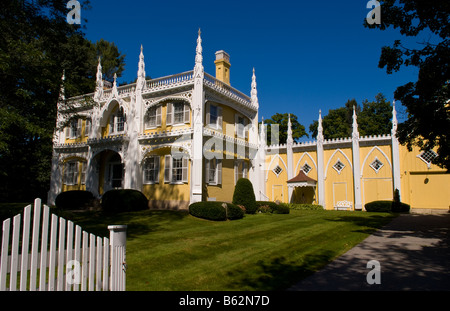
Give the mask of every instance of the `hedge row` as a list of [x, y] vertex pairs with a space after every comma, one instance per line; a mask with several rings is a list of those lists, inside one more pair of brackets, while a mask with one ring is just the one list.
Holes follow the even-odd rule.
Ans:
[[55, 200], [55, 204], [57, 208], [65, 210], [84, 210], [90, 208], [93, 204], [95, 199], [92, 193], [88, 191], [78, 190], [69, 191], [58, 194]]
[[314, 204], [307, 204], [291, 203], [286, 204], [288, 205], [290, 209], [299, 210], [324, 210], [323, 206], [322, 205]]
[[257, 211], [263, 213], [285, 214], [289, 214], [290, 212], [289, 206], [287, 204], [281, 203], [278, 204], [274, 202], [270, 201], [256, 201]]
[[[130, 189], [121, 189], [119, 190], [112, 190], [108, 191], [102, 196], [101, 203], [101, 207], [104, 212], [125, 212], [143, 210], [148, 208], [148, 200], [142, 192]], [[60, 193], [55, 200], [56, 207], [65, 210], [81, 210], [90, 208], [95, 206], [97, 200], [90, 191], [74, 190]]]
[[200, 218], [217, 221], [224, 221], [228, 219], [231, 220], [240, 219], [244, 217], [244, 209], [234, 204], [230, 203], [215, 201], [205, 201], [201, 202], [194, 203], [189, 206], [189, 213], [193, 216]]
[[409, 205], [405, 203], [392, 201], [387, 201], [379, 200], [381, 201], [376, 201], [370, 202], [365, 204], [365, 207], [366, 211], [371, 212], [389, 212], [402, 213], [406, 213], [410, 211], [410, 205]]

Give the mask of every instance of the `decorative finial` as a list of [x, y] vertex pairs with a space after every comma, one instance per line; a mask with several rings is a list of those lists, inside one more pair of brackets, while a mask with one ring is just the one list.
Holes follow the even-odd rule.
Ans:
[[199, 73], [203, 74], [204, 70], [202, 62], [203, 62], [202, 50], [202, 46], [201, 31], [199, 27], [197, 42], [196, 53], [195, 60], [194, 75], [196, 78]]
[[318, 125], [317, 132], [317, 140], [318, 142], [322, 142], [324, 138], [323, 135], [323, 130], [322, 121], [321, 110], [320, 108], [319, 113]]
[[259, 107], [259, 104], [257, 94], [257, 85], [256, 81], [255, 68], [253, 68], [252, 82], [251, 85], [251, 101], [253, 106], [258, 107]]
[[391, 134], [394, 136], [397, 130], [398, 123], [396, 110], [395, 105], [395, 98], [393, 102], [393, 106], [392, 115], [393, 115], [392, 120], [392, 125]]

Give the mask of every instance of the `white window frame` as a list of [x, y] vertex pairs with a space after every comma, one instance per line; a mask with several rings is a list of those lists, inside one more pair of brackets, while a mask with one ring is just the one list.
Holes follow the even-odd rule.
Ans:
[[87, 173], [86, 175], [87, 169], [87, 163], [86, 161], [82, 161], [80, 162], [81, 166], [81, 184], [84, 185], [86, 184], [86, 179]]
[[[170, 125], [175, 126], [182, 125], [188, 123], [190, 123], [190, 107], [188, 103], [181, 101], [176, 101], [178, 102], [173, 102], [167, 103], [166, 112], [166, 125]], [[179, 114], [177, 120], [175, 120], [175, 114]], [[176, 108], [177, 106], [179, 111], [175, 112]]]
[[[143, 183], [146, 184], [157, 184], [159, 183], [160, 163], [160, 157], [158, 156], [149, 156], [144, 160], [143, 171]], [[148, 178], [151, 170], [152, 172], [153, 170], [153, 180], [152, 180]], [[150, 162], [153, 161], [153, 164], [151, 168], [150, 166]]]
[[[301, 169], [307, 176], [313, 169], [314, 168], [310, 166], [306, 160], [305, 163], [301, 168]], [[306, 173], [305, 169], [305, 167], [306, 165], [309, 169]]]
[[70, 120], [70, 121], [67, 133], [68, 133], [68, 137], [67, 138], [71, 139], [75, 139], [81, 137], [82, 123], [82, 119], [78, 118], [79, 119], [74, 119]]
[[[164, 183], [177, 184], [183, 184], [188, 183], [188, 173], [189, 159], [187, 156], [177, 157], [172, 157], [172, 155], [165, 155], [164, 174]], [[174, 180], [178, 176], [182, 178]], [[181, 166], [178, 164], [181, 163]]]
[[[223, 125], [223, 118], [222, 113], [223, 113], [222, 109], [223, 108], [218, 105], [207, 103], [206, 112], [206, 120], [205, 124], [210, 128], [218, 130], [222, 130]], [[216, 114], [214, 115], [215, 121], [216, 122], [212, 122], [211, 113], [211, 108], [216, 109]]]
[[[279, 177], [279, 176], [283, 171], [282, 167], [279, 165], [278, 165], [272, 170], [274, 174], [278, 177]], [[280, 169], [278, 173], [276, 172], [277, 170], [278, 167]]]
[[[384, 163], [380, 161], [376, 156], [375, 158], [369, 165], [376, 173], [377, 175], [378, 173], [384, 165]], [[376, 166], [374, 164], [377, 160], [380, 164], [380, 165], [377, 169]]]
[[[236, 137], [239, 138], [246, 138], [246, 130], [247, 132], [246, 125], [246, 121], [244, 116], [240, 114], [236, 114], [235, 117], [235, 125]], [[242, 122], [239, 121], [243, 120], [242, 121]]]
[[[153, 106], [148, 109], [146, 115], [145, 113], [144, 122], [145, 129], [152, 129], [161, 126], [162, 112], [162, 106]], [[150, 122], [149, 118], [154, 118], [154, 122]]]
[[[222, 159], [213, 158], [209, 160], [206, 159], [205, 166], [205, 183], [209, 185], [221, 185], [222, 183]], [[210, 177], [213, 176], [213, 178]]]
[[[346, 166], [345, 165], [342, 161], [338, 158], [334, 165], [332, 166], [335, 171], [339, 174], [341, 173]], [[342, 165], [342, 167], [339, 171], [339, 169], [335, 167], [338, 162], [340, 162]]]
[[88, 137], [89, 137], [90, 134], [92, 129], [92, 120], [88, 118], [88, 119], [85, 120], [85, 136]]
[[242, 160], [239, 160], [235, 161], [235, 185], [239, 179], [242, 178], [248, 178], [248, 164], [246, 161]]
[[68, 186], [78, 185], [78, 174], [79, 162], [77, 161], [69, 161], [65, 163], [64, 170], [64, 184]]
[[[110, 124], [110, 135], [114, 135], [121, 134], [125, 132], [126, 124], [126, 120], [125, 113], [123, 110], [123, 108], [119, 107], [117, 111], [113, 114], [111, 115]], [[119, 131], [119, 127], [121, 123], [123, 128]], [[118, 115], [122, 113], [122, 116]]]
[[[423, 161], [425, 163], [426, 163], [428, 168], [431, 168], [432, 160], [433, 159], [438, 156], [438, 154], [432, 150], [428, 150], [421, 152], [417, 157]], [[427, 154], [431, 154], [431, 160], [429, 156], [423, 157]], [[430, 161], [427, 160], [430, 159]]]

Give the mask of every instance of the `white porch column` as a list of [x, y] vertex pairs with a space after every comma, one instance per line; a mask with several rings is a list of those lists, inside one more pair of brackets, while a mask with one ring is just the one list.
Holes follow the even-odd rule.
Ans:
[[392, 164], [393, 182], [394, 190], [397, 189], [399, 190], [399, 195], [401, 200], [401, 178], [400, 180], [401, 173], [400, 169], [399, 150], [399, 144], [397, 136], [396, 136], [398, 121], [397, 121], [395, 105], [395, 99], [393, 102], [393, 110], [392, 114], [393, 114], [391, 134], [392, 150]]
[[360, 161], [359, 135], [355, 107], [353, 107], [353, 121], [352, 144], [353, 164], [353, 168], [354, 188], [355, 210], [362, 210], [361, 184]]
[[321, 110], [319, 110], [318, 131], [317, 138], [317, 158], [318, 180], [318, 201], [319, 205], [323, 206], [324, 209], [326, 209], [325, 200], [325, 195], [324, 172], [324, 151], [323, 146], [324, 140], [322, 122], [321, 114]]
[[203, 117], [205, 101], [205, 96], [203, 87], [204, 73], [204, 68], [202, 64], [203, 59], [202, 54], [202, 45], [201, 32], [199, 28], [196, 52], [194, 72], [194, 87], [192, 97], [192, 110], [193, 130], [192, 153], [191, 186], [191, 195], [190, 202], [192, 203], [202, 201], [203, 163]]

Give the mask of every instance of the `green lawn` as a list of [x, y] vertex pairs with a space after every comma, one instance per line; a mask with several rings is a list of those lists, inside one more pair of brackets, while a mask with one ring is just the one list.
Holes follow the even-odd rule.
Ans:
[[245, 215], [244, 219], [224, 222], [212, 222], [193, 217], [184, 212], [166, 211], [148, 211], [120, 214], [108, 217], [93, 214], [75, 215], [76, 221], [86, 230], [96, 234], [107, 235], [106, 226], [110, 224], [128, 224], [127, 255], [127, 290], [149, 290], [153, 291], [186, 290], [275, 290], [284, 289], [322, 267], [330, 261], [360, 242], [376, 229], [392, 220], [392, 214], [336, 211], [308, 211], [292, 210], [290, 215], [272, 214]]
[[104, 236], [108, 235], [107, 225], [116, 224], [128, 224], [127, 253], [127, 290], [169, 291], [200, 290], [278, 290], [287, 288], [359, 243], [375, 230], [392, 220], [393, 214], [358, 212], [334, 211], [313, 211], [291, 210], [291, 214], [266, 214], [246, 215], [244, 219], [222, 222], [215, 222], [198, 219], [184, 212], [168, 211], [144, 211], [106, 216], [98, 213], [62, 213], [61, 216], [73, 220], [89, 232]]

